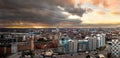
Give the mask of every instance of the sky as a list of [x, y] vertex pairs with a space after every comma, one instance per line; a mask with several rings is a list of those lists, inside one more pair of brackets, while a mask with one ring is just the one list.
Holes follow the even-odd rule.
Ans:
[[14, 28], [18, 27], [23, 28], [27, 27], [36, 28], [40, 28], [59, 25], [65, 26], [63, 25], [73, 25], [88, 24], [119, 24], [120, 22], [120, 0], [0, 0], [0, 27], [9, 27]]
[[120, 3], [120, 0], [86, 0], [88, 1], [84, 3], [82, 2], [83, 3], [82, 6], [84, 8], [91, 8], [92, 10], [93, 11], [86, 14], [84, 14], [83, 18], [82, 16], [83, 23], [96, 24], [119, 24], [120, 22], [120, 5], [119, 7]]

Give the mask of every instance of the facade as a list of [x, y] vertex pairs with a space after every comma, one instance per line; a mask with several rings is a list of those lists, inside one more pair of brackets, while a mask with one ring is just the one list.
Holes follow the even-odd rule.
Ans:
[[99, 34], [95, 35], [97, 36], [97, 48], [100, 48], [101, 46], [101, 35]]
[[17, 46], [18, 48], [17, 44], [13, 43], [12, 45], [11, 43], [11, 53], [16, 53], [18, 50]]
[[59, 41], [58, 47], [58, 51], [56, 52], [63, 53], [68, 53], [68, 38], [60, 38]]
[[78, 50], [77, 48], [78, 52], [83, 51], [87, 51], [88, 49], [88, 42], [89, 44], [88, 40], [78, 40]]
[[[4, 35], [3, 38], [0, 38], [0, 49], [1, 53], [5, 54], [16, 53], [17, 51], [17, 44], [14, 44], [18, 41], [16, 39], [11, 37], [10, 35], [8, 36]], [[5, 36], [6, 36], [6, 37], [5, 38]]]
[[71, 38], [68, 42], [68, 46], [70, 46], [68, 48], [69, 52], [68, 53], [72, 54], [77, 53], [77, 49], [78, 41], [76, 40], [71, 40]]
[[88, 39], [89, 43], [89, 51], [93, 51], [96, 50], [97, 46], [96, 43], [97, 45], [97, 40], [95, 36], [93, 37], [91, 37]]
[[98, 34], [96, 35], [97, 41], [97, 48], [104, 47], [105, 45], [105, 36], [107, 35], [103, 34]]
[[106, 34], [102, 33], [101, 36], [101, 43], [102, 41], [101, 46], [104, 47], [105, 45], [105, 40]]

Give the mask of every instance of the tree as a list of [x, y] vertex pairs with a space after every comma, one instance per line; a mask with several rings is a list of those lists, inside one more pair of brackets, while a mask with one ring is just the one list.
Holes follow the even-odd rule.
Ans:
[[90, 58], [90, 55], [87, 55], [86, 58]]
[[112, 58], [112, 54], [111, 53], [107, 53], [107, 56], [108, 58]]

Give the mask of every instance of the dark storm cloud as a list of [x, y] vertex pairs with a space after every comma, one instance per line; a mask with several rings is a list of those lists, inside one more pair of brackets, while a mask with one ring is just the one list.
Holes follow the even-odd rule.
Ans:
[[[14, 24], [14, 23], [22, 21], [22, 22], [37, 23], [48, 24], [48, 25], [61, 23], [62, 22], [78, 23], [82, 22], [81, 21], [80, 19], [74, 19], [72, 20], [66, 19], [67, 15], [64, 15], [60, 12], [64, 11], [68, 12], [72, 14], [82, 16], [82, 15], [84, 12], [84, 10], [80, 9], [75, 9], [73, 8], [73, 4], [70, 3], [69, 0], [0, 0], [0, 24], [4, 25], [7, 24]], [[65, 8], [65, 10], [61, 10], [57, 7], [60, 6], [64, 8]]]

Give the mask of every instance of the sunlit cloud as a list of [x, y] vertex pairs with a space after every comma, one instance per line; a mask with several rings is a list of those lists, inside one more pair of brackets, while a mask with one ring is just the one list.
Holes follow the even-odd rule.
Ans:
[[120, 15], [120, 12], [109, 12], [113, 15]]
[[96, 13], [100, 15], [104, 15], [106, 13], [103, 11], [96, 11]]
[[59, 6], [57, 6], [59, 9], [64, 11], [65, 9], [63, 7]]
[[68, 19], [81, 19], [79, 16], [75, 15], [72, 15], [68, 16]]
[[73, 15], [68, 12], [62, 11], [64, 12], [60, 12], [63, 14], [68, 16]]
[[84, 16], [82, 18], [82, 24], [120, 24], [120, 16], [118, 15], [112, 15], [108, 13], [103, 14], [105, 15], [101, 14], [101, 11], [98, 15], [96, 12], [90, 12], [92, 13], [84, 14]]

